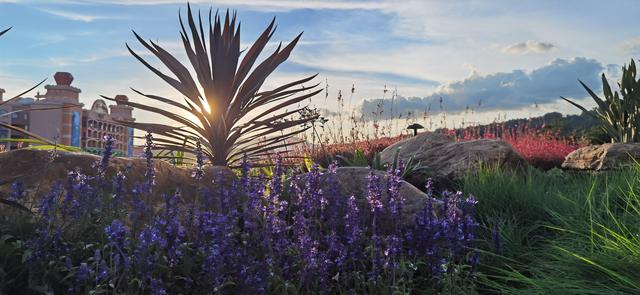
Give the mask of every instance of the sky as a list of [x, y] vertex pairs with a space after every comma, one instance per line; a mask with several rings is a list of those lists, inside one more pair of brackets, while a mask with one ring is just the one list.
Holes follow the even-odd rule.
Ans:
[[[209, 8], [236, 11], [241, 24], [243, 49], [248, 47], [275, 16], [278, 27], [265, 55], [279, 42], [288, 42], [301, 32], [305, 34], [291, 56], [266, 83], [267, 88], [318, 73], [316, 80], [326, 91], [311, 100], [311, 105], [334, 112], [340, 111], [337, 97], [342, 94], [344, 109], [359, 110], [369, 115], [381, 101], [386, 109], [392, 105], [389, 100], [397, 92], [393, 105], [395, 115], [429, 111], [435, 115], [440, 109], [439, 100], [443, 99], [443, 110], [450, 114], [449, 120], [488, 121], [504, 114], [510, 118], [531, 116], [553, 111], [576, 113], [576, 109], [560, 99], [562, 95], [591, 105], [579, 83], [578, 78], [596, 90], [600, 89], [600, 74], [605, 73], [612, 82], [620, 75], [620, 67], [640, 55], [640, 34], [637, 29], [640, 6], [637, 1], [525, 1], [324, 1], [225, 0], [221, 1], [190, 1], [194, 8], [208, 13]], [[178, 13], [187, 10], [185, 1], [161, 0], [67, 0], [62, 1], [0, 0], [0, 29], [14, 27], [0, 41], [0, 87], [15, 95], [46, 77], [51, 84], [55, 71], [69, 71], [75, 76], [73, 85], [82, 89], [81, 100], [87, 107], [101, 95], [125, 94], [135, 101], [146, 101], [131, 91], [131, 87], [147, 92], [181, 99], [180, 95], [165, 84], [127, 52], [125, 42], [141, 54], [146, 50], [134, 39], [132, 29], [147, 39], [154, 40], [181, 59], [185, 58], [179, 39]], [[134, 115], [144, 121], [152, 120], [153, 115], [135, 111]]]

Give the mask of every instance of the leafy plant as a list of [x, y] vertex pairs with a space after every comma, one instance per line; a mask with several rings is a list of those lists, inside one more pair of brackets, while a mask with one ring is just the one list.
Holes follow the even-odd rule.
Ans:
[[369, 162], [367, 157], [362, 149], [356, 149], [351, 158], [347, 156], [339, 155], [335, 156], [343, 162], [344, 162], [346, 166], [359, 167], [365, 167], [369, 166]]
[[561, 98], [587, 113], [592, 115], [601, 122], [601, 127], [611, 138], [612, 142], [638, 142], [640, 138], [637, 133], [640, 131], [640, 80], [636, 80], [636, 66], [633, 58], [628, 66], [622, 66], [622, 77], [618, 85], [621, 93], [612, 90], [603, 72], [602, 76], [602, 80], [604, 99], [601, 98], [581, 81], [579, 81], [596, 103], [598, 106], [594, 114], [590, 112], [580, 105], [566, 98], [562, 97]]
[[[305, 86], [315, 75], [264, 91], [260, 89], [268, 77], [283, 62], [287, 59], [300, 38], [301, 34], [285, 47], [279, 45], [275, 51], [254, 68], [258, 57], [273, 35], [275, 28], [275, 18], [247, 51], [240, 51], [240, 24], [236, 25], [236, 16], [227, 13], [223, 24], [216, 12], [213, 26], [210, 12], [208, 33], [203, 27], [202, 19], [199, 13], [197, 24], [189, 5], [187, 11], [188, 31], [184, 25], [180, 16], [181, 37], [191, 68], [197, 74], [194, 79], [189, 69], [163, 48], [152, 41], [147, 42], [134, 32], [136, 39], [166, 66], [174, 77], [165, 74], [151, 65], [127, 45], [129, 52], [151, 71], [182, 94], [185, 98], [183, 103], [177, 100], [144, 93], [134, 89], [137, 94], [164, 103], [166, 107], [153, 107], [146, 104], [129, 101], [116, 101], [122, 104], [161, 115], [182, 126], [178, 127], [154, 123], [120, 122], [125, 125], [163, 136], [155, 139], [159, 148], [170, 149], [192, 153], [197, 140], [201, 140], [204, 153], [214, 165], [227, 165], [239, 162], [245, 153], [252, 160], [269, 154], [272, 150], [287, 146], [291, 137], [307, 130], [309, 126], [293, 131], [288, 130], [317, 118], [302, 115], [299, 119], [287, 119], [305, 109], [296, 105], [320, 92], [314, 89], [317, 85]], [[193, 115], [194, 119], [177, 114], [174, 109]], [[115, 102], [113, 98], [104, 97]], [[181, 144], [186, 139], [186, 145]], [[286, 108], [294, 105], [293, 109]]]

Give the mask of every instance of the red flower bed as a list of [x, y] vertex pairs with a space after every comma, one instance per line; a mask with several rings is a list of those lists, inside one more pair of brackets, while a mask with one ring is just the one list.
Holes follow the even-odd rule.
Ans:
[[455, 136], [457, 140], [462, 141], [480, 139], [501, 139], [508, 143], [526, 160], [533, 166], [542, 169], [549, 169], [560, 166], [568, 154], [577, 149], [587, 145], [587, 144], [574, 139], [563, 138], [556, 133], [550, 130], [546, 130], [543, 125], [539, 128], [532, 128], [525, 124], [521, 127], [517, 128], [507, 128], [501, 124], [494, 124], [483, 128], [475, 127], [466, 129], [461, 132], [458, 130], [445, 130], [444, 133]]

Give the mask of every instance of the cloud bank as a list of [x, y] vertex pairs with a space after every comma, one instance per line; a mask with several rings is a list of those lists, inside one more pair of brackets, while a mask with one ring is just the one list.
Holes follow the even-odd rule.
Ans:
[[[478, 105], [481, 101], [480, 111], [497, 110], [509, 110], [518, 109], [536, 104], [542, 104], [556, 102], [560, 96], [581, 98], [586, 96], [586, 92], [577, 81], [579, 79], [597, 90], [600, 86], [599, 76], [605, 68], [599, 61], [582, 57], [568, 59], [557, 59], [546, 65], [531, 71], [516, 70], [485, 75], [475, 74], [463, 80], [446, 83], [442, 85], [433, 93], [425, 97], [398, 97], [393, 104], [393, 111], [396, 116], [401, 113], [406, 114], [410, 112], [424, 112], [430, 108], [433, 113], [440, 109], [440, 98], [442, 98], [444, 110], [448, 112], [462, 112], [468, 107], [478, 109]], [[380, 104], [384, 107], [383, 117], [389, 116], [392, 108], [390, 99], [373, 99], [364, 101], [361, 107], [362, 113], [369, 116], [378, 110]]]
[[544, 42], [529, 40], [530, 41], [515, 43], [503, 48], [503, 52], [512, 54], [535, 53], [542, 53], [549, 52], [557, 47], [553, 44], [548, 42]]

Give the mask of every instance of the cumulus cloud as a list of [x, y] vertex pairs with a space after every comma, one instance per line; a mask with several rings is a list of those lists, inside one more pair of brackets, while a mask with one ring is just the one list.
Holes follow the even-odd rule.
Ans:
[[516, 70], [485, 75], [475, 74], [463, 80], [445, 83], [430, 95], [423, 97], [397, 98], [392, 105], [391, 100], [373, 99], [364, 101], [361, 107], [362, 114], [369, 115], [377, 111], [381, 104], [384, 110], [383, 114], [390, 115], [392, 106], [395, 114], [413, 112], [422, 112], [429, 108], [433, 111], [439, 111], [440, 99], [442, 97], [444, 110], [448, 112], [460, 112], [465, 110], [467, 106], [476, 107], [481, 100], [481, 111], [518, 109], [536, 104], [552, 103], [557, 101], [560, 96], [581, 98], [586, 96], [585, 90], [580, 86], [577, 80], [581, 80], [594, 89], [599, 89], [599, 76], [605, 67], [597, 60], [580, 57], [570, 59], [557, 59], [546, 65], [528, 72], [521, 70]]
[[529, 40], [530, 41], [515, 43], [507, 46], [503, 48], [503, 52], [508, 53], [514, 54], [533, 53], [543, 53], [548, 52], [552, 50], [556, 47], [554, 44], [548, 42], [544, 42]]

